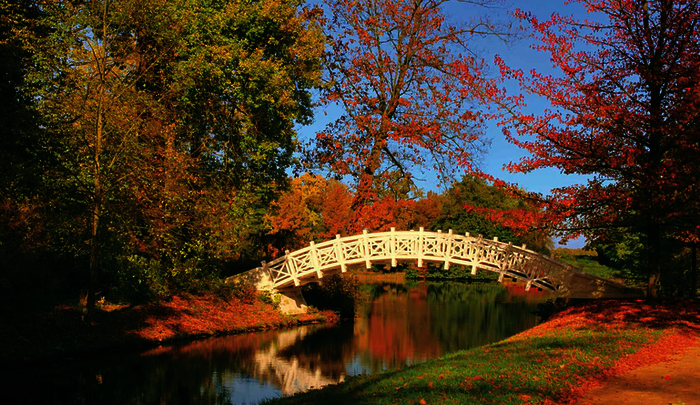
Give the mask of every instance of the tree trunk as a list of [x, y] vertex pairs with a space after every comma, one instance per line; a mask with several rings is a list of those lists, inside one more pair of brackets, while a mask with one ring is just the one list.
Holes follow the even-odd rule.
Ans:
[[95, 131], [95, 143], [93, 167], [94, 184], [91, 225], [90, 256], [89, 269], [88, 290], [86, 308], [86, 320], [91, 323], [94, 314], [99, 263], [99, 241], [98, 236], [100, 217], [102, 209], [102, 190], [100, 161], [102, 145], [103, 131], [103, 120], [104, 82], [102, 82], [99, 95], [98, 104], [97, 119]]
[[697, 259], [697, 244], [693, 242], [691, 249], [691, 273], [690, 288], [690, 292], [689, 296], [691, 299], [695, 298], [697, 294], [698, 284]]
[[660, 226], [654, 221], [649, 219], [647, 229], [647, 244], [646, 248], [648, 257], [647, 263], [648, 281], [646, 299], [648, 301], [656, 301], [658, 298], [658, 288], [660, 276]]
[[367, 163], [365, 166], [364, 171], [361, 175], [355, 197], [350, 208], [354, 211], [367, 204], [372, 198], [373, 194], [375, 175], [381, 164], [382, 153], [382, 149], [385, 143], [385, 139], [378, 139], [374, 144]]
[[[93, 205], [90, 251], [89, 274], [87, 297], [86, 307], [87, 311], [86, 316], [86, 321], [92, 321], [94, 313], [96, 298], [98, 264], [99, 243], [98, 239], [99, 219], [101, 203], [97, 194]], [[98, 180], [95, 181], [97, 187]]]

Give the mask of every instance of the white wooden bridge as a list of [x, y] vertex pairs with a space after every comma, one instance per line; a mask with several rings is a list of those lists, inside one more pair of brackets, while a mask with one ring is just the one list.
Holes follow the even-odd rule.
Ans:
[[317, 244], [313, 242], [307, 247], [286, 254], [270, 262], [263, 262], [262, 266], [233, 277], [253, 284], [260, 290], [272, 290], [291, 295], [302, 285], [312, 282], [320, 282], [324, 275], [333, 272], [345, 273], [350, 266], [364, 265], [368, 269], [374, 264], [389, 264], [394, 268], [399, 261], [416, 261], [419, 268], [426, 262], [441, 263], [446, 270], [452, 265], [463, 265], [471, 268], [471, 275], [475, 275], [479, 269], [499, 273], [499, 283], [505, 276], [524, 281], [527, 292], [532, 286], [554, 292], [560, 296], [576, 298], [619, 298], [642, 297], [641, 290], [632, 289], [615, 282], [583, 272], [579, 269], [528, 249], [525, 245], [519, 246], [477, 236], [454, 234], [451, 230], [447, 233], [426, 231], [422, 228], [418, 231], [397, 231], [393, 228], [388, 232], [369, 233], [365, 231], [359, 235], [341, 237], [337, 234], [336, 239]]

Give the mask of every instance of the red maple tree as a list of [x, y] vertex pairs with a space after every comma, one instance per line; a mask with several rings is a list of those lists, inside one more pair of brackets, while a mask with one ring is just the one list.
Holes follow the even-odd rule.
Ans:
[[[481, 75], [481, 60], [473, 56], [468, 47], [470, 40], [478, 36], [499, 34], [494, 25], [482, 19], [467, 28], [447, 24], [443, 7], [447, 0], [328, 0], [326, 4], [332, 18], [328, 26], [332, 49], [327, 56], [327, 74], [328, 86], [323, 98], [326, 105], [340, 105], [344, 111], [342, 116], [327, 126], [305, 149], [307, 161], [327, 168], [337, 176], [352, 176], [357, 189], [352, 208], [357, 208], [379, 199], [376, 192], [378, 188], [392, 188], [392, 183], [411, 178], [411, 170], [431, 166], [443, 177], [452, 172], [452, 168], [471, 169], [485, 142], [480, 130], [481, 120], [479, 111], [474, 108], [473, 95], [461, 87], [454, 70], [459, 66], [477, 76]], [[483, 5], [498, 3], [498, 0], [480, 0], [467, 3]]]
[[[563, 172], [588, 175], [587, 183], [553, 190], [547, 201], [547, 214], [572, 236], [584, 234], [593, 239], [605, 237], [608, 230], [625, 230], [641, 234], [647, 255], [646, 264], [648, 275], [647, 298], [655, 299], [661, 271], [662, 238], [679, 235], [691, 241], [698, 236], [698, 185], [700, 141], [698, 122], [700, 114], [700, 7], [697, 0], [578, 0], [596, 20], [578, 20], [570, 16], [554, 14], [547, 21], [541, 21], [534, 15], [518, 9], [516, 16], [530, 25], [537, 39], [536, 50], [549, 53], [553, 64], [560, 74], [550, 75], [531, 71], [529, 75], [510, 67], [502, 59], [496, 58], [503, 78], [517, 80], [524, 91], [545, 97], [552, 105], [542, 115], [523, 112], [523, 95], [508, 96], [494, 86], [484, 93], [486, 99], [497, 102], [501, 107], [501, 118], [508, 139], [530, 152], [529, 156], [508, 166], [511, 171], [526, 172], [545, 167], [555, 167]], [[463, 78], [468, 82], [474, 80], [467, 71]]]

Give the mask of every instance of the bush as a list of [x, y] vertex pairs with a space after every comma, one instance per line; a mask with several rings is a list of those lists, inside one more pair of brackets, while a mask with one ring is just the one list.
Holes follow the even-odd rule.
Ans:
[[308, 304], [322, 310], [332, 310], [338, 312], [343, 319], [353, 319], [358, 307], [362, 304], [360, 284], [355, 277], [347, 276], [344, 277], [338, 274], [323, 277], [323, 282], [308, 284], [303, 287], [302, 292]]
[[407, 266], [405, 273], [406, 279], [420, 279], [424, 277], [431, 279], [450, 280], [471, 279], [486, 280], [494, 280], [498, 278], [498, 274], [491, 271], [479, 269], [476, 276], [471, 276], [471, 266], [453, 265], [447, 270], [445, 270], [442, 264], [426, 263], [422, 269], [415, 266]]
[[110, 273], [114, 274], [111, 284], [110, 292], [111, 300], [135, 303], [149, 302], [155, 299], [162, 299], [170, 296], [170, 290], [164, 269], [159, 261], [135, 255], [118, 258], [115, 270]]

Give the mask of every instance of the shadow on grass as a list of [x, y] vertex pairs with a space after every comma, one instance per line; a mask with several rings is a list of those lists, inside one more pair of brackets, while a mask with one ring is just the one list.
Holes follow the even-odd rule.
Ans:
[[631, 301], [609, 300], [597, 300], [586, 304], [567, 309], [563, 314], [576, 315], [584, 315], [589, 319], [601, 325], [622, 326], [626, 324], [630, 326], [639, 326], [652, 329], [665, 329], [673, 327], [681, 329], [686, 329], [691, 332], [700, 332], [700, 300], [687, 300], [667, 301], [656, 304], [650, 304], [640, 300]]

